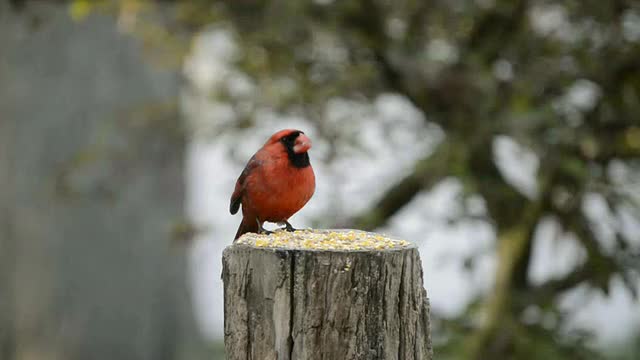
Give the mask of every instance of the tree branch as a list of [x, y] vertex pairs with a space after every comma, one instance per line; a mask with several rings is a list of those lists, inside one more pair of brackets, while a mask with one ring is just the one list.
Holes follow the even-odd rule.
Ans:
[[353, 218], [350, 222], [354, 227], [365, 230], [372, 230], [383, 225], [396, 213], [407, 204], [421, 191], [429, 188], [450, 174], [450, 168], [455, 166], [455, 162], [461, 161], [460, 149], [452, 149], [451, 142], [443, 141], [433, 153], [418, 161], [412, 173], [407, 176], [391, 187], [376, 203], [370, 210]]
[[583, 264], [575, 269], [565, 277], [560, 279], [556, 279], [548, 281], [543, 284], [533, 287], [527, 289], [518, 293], [517, 302], [520, 308], [524, 308], [529, 305], [535, 304], [541, 306], [551, 303], [556, 299], [552, 296], [573, 288], [578, 285], [588, 280], [592, 275], [592, 271], [589, 267], [590, 264]]
[[527, 248], [531, 241], [539, 219], [544, 211], [544, 203], [539, 200], [529, 204], [522, 214], [521, 222], [509, 228], [502, 230], [498, 235], [497, 263], [496, 278], [494, 288], [487, 301], [485, 310], [486, 318], [480, 329], [471, 335], [467, 350], [468, 358], [473, 359], [487, 359], [494, 358], [501, 352], [496, 347], [496, 341], [500, 339], [499, 333], [505, 333], [511, 330], [514, 325], [514, 321], [511, 310], [514, 304], [512, 291], [517, 280], [517, 271], [521, 262], [528, 256]]

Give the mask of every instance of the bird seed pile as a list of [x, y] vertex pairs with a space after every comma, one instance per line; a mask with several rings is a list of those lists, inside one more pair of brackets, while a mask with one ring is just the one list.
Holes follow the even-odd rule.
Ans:
[[320, 230], [297, 230], [293, 232], [279, 230], [268, 235], [262, 234], [249, 233], [245, 234], [236, 241], [236, 244], [246, 245], [263, 248], [276, 248], [310, 250], [335, 250], [354, 251], [396, 249], [405, 248], [412, 245], [408, 241], [394, 239], [378, 234], [354, 230], [342, 231]]

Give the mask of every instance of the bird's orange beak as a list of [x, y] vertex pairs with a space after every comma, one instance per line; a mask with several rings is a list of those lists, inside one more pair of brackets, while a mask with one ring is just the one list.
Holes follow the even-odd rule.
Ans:
[[306, 135], [301, 133], [296, 139], [293, 148], [294, 153], [298, 154], [303, 153], [307, 151], [311, 148], [311, 141]]

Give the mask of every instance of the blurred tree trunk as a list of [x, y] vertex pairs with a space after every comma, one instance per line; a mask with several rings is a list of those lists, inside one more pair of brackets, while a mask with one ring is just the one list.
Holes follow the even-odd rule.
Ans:
[[179, 78], [175, 72], [149, 65], [135, 40], [118, 32], [113, 18], [93, 15], [79, 23], [70, 20], [63, 5], [28, 3], [19, 13], [7, 14], [7, 7], [0, 10], [0, 213], [0, 359], [150, 359], [177, 359], [189, 352], [201, 349], [190, 306], [185, 248], [169, 246], [171, 227], [182, 218], [184, 193], [183, 174], [184, 139], [180, 131], [175, 102], [179, 88]]

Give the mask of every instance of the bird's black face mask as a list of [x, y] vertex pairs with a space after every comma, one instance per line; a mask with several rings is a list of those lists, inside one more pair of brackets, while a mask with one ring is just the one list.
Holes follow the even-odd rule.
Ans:
[[294, 151], [294, 147], [296, 144], [296, 140], [300, 134], [305, 134], [300, 131], [296, 131], [286, 136], [282, 137], [280, 141], [282, 142], [285, 147], [289, 159], [292, 165], [297, 168], [304, 168], [310, 166], [310, 161], [309, 156], [307, 152], [297, 153]]

